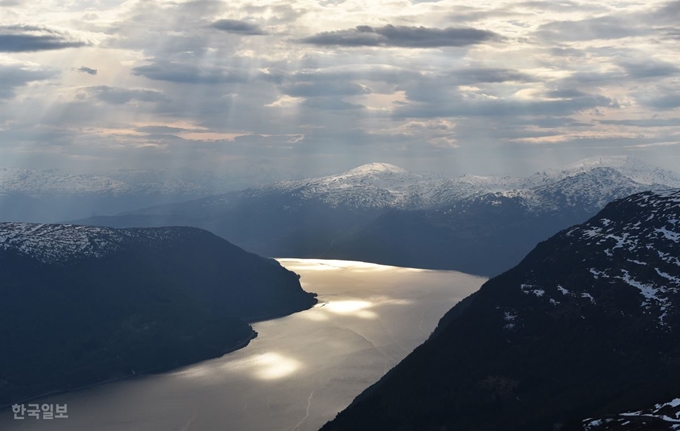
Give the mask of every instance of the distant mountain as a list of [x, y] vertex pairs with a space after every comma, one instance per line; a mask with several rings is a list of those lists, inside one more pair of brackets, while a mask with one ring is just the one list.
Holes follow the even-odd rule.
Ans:
[[135, 373], [158, 371], [217, 356], [245, 345], [255, 334], [247, 322], [291, 313], [311, 307], [316, 301], [313, 294], [302, 291], [297, 275], [283, 268], [276, 261], [251, 254], [206, 231], [194, 228], [115, 229], [83, 226], [16, 223], [0, 223], [0, 405], [52, 391], [69, 389]]
[[86, 217], [98, 214], [113, 214], [151, 205], [183, 201], [239, 189], [255, 184], [261, 184], [292, 177], [292, 174], [272, 169], [265, 164], [251, 165], [238, 172], [231, 170], [226, 174], [187, 170], [176, 172], [168, 170], [143, 170], [123, 169], [98, 175], [82, 174], [72, 174], [58, 170], [39, 170], [8, 168], [0, 168], [0, 221], [52, 222]]
[[[586, 220], [612, 200], [638, 192], [648, 190], [650, 186], [637, 183], [612, 168], [596, 167], [590, 170], [579, 170], [569, 175], [559, 175], [557, 181], [525, 189], [479, 194], [460, 199], [441, 208], [408, 211], [396, 210], [381, 215], [355, 231], [340, 238], [328, 252], [331, 257], [356, 259], [386, 264], [439, 269], [456, 269], [464, 272], [494, 276], [512, 267], [541, 240], [566, 227]], [[665, 188], [665, 185], [653, 184], [653, 188]]]
[[323, 428], [323, 431], [390, 430], [524, 431], [554, 429], [583, 429], [583, 418], [608, 418], [626, 411], [636, 411], [678, 396], [680, 383], [680, 205], [680, 191], [644, 192], [611, 203], [586, 223], [563, 230], [531, 251], [519, 265], [484, 284], [480, 290], [449, 310], [429, 339]]
[[[515, 265], [538, 241], [566, 227], [586, 220], [612, 200], [640, 191], [667, 188], [680, 181], [680, 175], [645, 165], [639, 161], [627, 158], [625, 163], [615, 158], [610, 168], [587, 160], [569, 170], [540, 173], [527, 178], [463, 176], [454, 179], [413, 173], [396, 166], [384, 163], [371, 163], [337, 175], [311, 179], [280, 182], [177, 204], [163, 205], [120, 214], [78, 220], [77, 223], [118, 227], [180, 225], [195, 226], [209, 230], [248, 250], [267, 256], [341, 258], [404, 266], [457, 270], [484, 275], [495, 275]], [[639, 183], [624, 174], [633, 170], [640, 176], [645, 172], [650, 184]], [[636, 169], [620, 170], [631, 164]]]

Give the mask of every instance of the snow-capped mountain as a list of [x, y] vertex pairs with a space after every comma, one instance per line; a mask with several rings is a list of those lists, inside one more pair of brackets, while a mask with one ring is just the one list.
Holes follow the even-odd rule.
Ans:
[[640, 159], [630, 156], [598, 156], [585, 159], [565, 167], [565, 171], [581, 172], [600, 167], [608, 167], [616, 170], [623, 175], [640, 184], [652, 185], [657, 184], [666, 185], [673, 188], [680, 188], [680, 175], [679, 173], [651, 166]]
[[[612, 202], [587, 222], [571, 227], [538, 244], [516, 267], [488, 281], [475, 293], [449, 311], [431, 337], [375, 385], [367, 390], [322, 431], [355, 431], [385, 429], [398, 431], [435, 429], [489, 431], [510, 431], [552, 429], [583, 429], [583, 417], [589, 429], [619, 429], [615, 427], [594, 427], [602, 417], [615, 419], [624, 426], [620, 412], [632, 412], [628, 418], [640, 425], [642, 419], [669, 414], [660, 427], [632, 427], [620, 429], [670, 429], [668, 423], [677, 424], [677, 404], [664, 402], [680, 395], [680, 236], [680, 189], [667, 191], [644, 192]], [[660, 402], [648, 415], [639, 411]]]
[[229, 351], [243, 347], [256, 335], [248, 322], [266, 317], [281, 316], [309, 308], [316, 303], [315, 295], [302, 291], [298, 276], [282, 267], [278, 262], [249, 253], [204, 230], [182, 227], [120, 230], [86, 226], [0, 223], [0, 339], [2, 346], [0, 357], [0, 407], [53, 391], [68, 390], [136, 373], [166, 370], [182, 365], [220, 356]]
[[558, 181], [568, 177], [593, 170], [599, 168], [610, 168], [615, 170], [624, 176], [637, 183], [651, 186], [658, 185], [662, 185], [674, 188], [680, 187], [680, 173], [659, 168], [651, 165], [636, 157], [630, 156], [595, 156], [578, 161], [567, 165], [561, 169], [555, 169], [538, 172], [528, 177], [527, 180], [528, 187], [544, 185]]
[[[113, 217], [94, 217], [77, 223], [119, 227], [185, 225], [207, 229], [247, 249], [266, 256], [325, 257], [363, 260], [380, 263], [440, 269], [454, 269], [485, 275], [494, 275], [513, 266], [540, 240], [566, 227], [586, 220], [612, 200], [645, 190], [668, 188], [665, 184], [643, 184], [636, 182], [613, 167], [585, 163], [581, 166], [528, 178], [464, 176], [449, 178], [414, 173], [387, 163], [370, 163], [340, 174], [318, 178], [279, 182], [176, 204], [162, 205], [129, 212]], [[654, 181], [673, 179], [671, 175], [653, 176]], [[639, 162], [636, 173], [644, 170]], [[659, 173], [648, 166], [647, 171]]]
[[[589, 205], [591, 210], [597, 211], [613, 199], [644, 190], [680, 187], [680, 174], [650, 166], [638, 159], [627, 156], [619, 157], [585, 159], [560, 170], [540, 172], [526, 178], [465, 175], [453, 178], [413, 173], [397, 166], [385, 163], [370, 163], [337, 175], [293, 181], [285, 181], [247, 189], [241, 192], [241, 196], [258, 197], [267, 195], [289, 193], [306, 200], [320, 201], [332, 207], [368, 208], [427, 209], [440, 207], [462, 200], [492, 193], [498, 196], [521, 197], [526, 201], [526, 205], [537, 210], [553, 209], [563, 205]], [[233, 193], [211, 199], [205, 206], [218, 205], [234, 200]]]
[[50, 222], [86, 217], [95, 214], [113, 214], [152, 205], [184, 201], [244, 188], [248, 186], [291, 177], [280, 171], [267, 170], [266, 166], [257, 165], [247, 172], [232, 171], [222, 174], [188, 170], [177, 172], [169, 170], [143, 170], [125, 169], [99, 174], [73, 174], [57, 170], [37, 170], [10, 168], [0, 168], [0, 220]]
[[594, 215], [610, 201], [653, 188], [664, 189], [668, 186], [658, 185], [651, 186], [637, 183], [613, 168], [599, 166], [589, 170], [560, 171], [553, 182], [543, 181], [540, 185], [529, 188], [490, 192], [477, 191], [472, 195], [455, 199], [443, 206], [420, 210], [392, 211], [380, 215], [354, 231], [342, 236], [328, 252], [334, 258], [357, 259], [386, 264], [441, 269], [452, 269], [489, 276], [496, 275], [512, 267], [542, 239]]
[[102, 227], [53, 224], [40, 224], [8, 222], [0, 224], [0, 252], [13, 252], [30, 258], [46, 264], [63, 264], [77, 259], [96, 258], [102, 258], [112, 254], [121, 249], [127, 243], [134, 241], [142, 242], [160, 247], [164, 244], [173, 242], [188, 235], [196, 234], [198, 230], [192, 229], [182, 230], [175, 228], [130, 229], [115, 229]]

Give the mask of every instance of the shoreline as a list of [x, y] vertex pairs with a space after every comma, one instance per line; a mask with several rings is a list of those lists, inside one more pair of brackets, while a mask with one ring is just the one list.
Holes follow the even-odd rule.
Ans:
[[23, 404], [38, 399], [56, 395], [79, 392], [85, 390], [95, 388], [110, 383], [126, 380], [131, 380], [136, 377], [144, 377], [156, 374], [174, 371], [181, 368], [191, 366], [209, 360], [218, 358], [246, 347], [250, 344], [251, 341], [258, 337], [258, 333], [251, 327], [251, 335], [247, 338], [230, 347], [226, 348], [220, 355], [208, 357], [193, 362], [177, 364], [149, 369], [138, 372], [134, 372], [85, 385], [66, 389], [58, 389], [6, 404], [0, 405], [0, 411], [7, 409], [16, 404]]

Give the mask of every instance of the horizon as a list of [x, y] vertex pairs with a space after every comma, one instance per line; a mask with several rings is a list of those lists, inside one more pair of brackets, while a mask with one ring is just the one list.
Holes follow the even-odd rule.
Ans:
[[[653, 168], [659, 168], [675, 174], [680, 174], [680, 169], [666, 169], [648, 162], [641, 157], [626, 155], [597, 155], [572, 162], [545, 168], [522, 175], [510, 175], [503, 173], [491, 173], [463, 172], [451, 175], [431, 170], [411, 170], [395, 164], [382, 161], [372, 161], [344, 169], [327, 172], [316, 175], [305, 177], [298, 175], [284, 176], [263, 182], [260, 178], [254, 177], [242, 184], [243, 188], [282, 181], [310, 179], [328, 177], [340, 176], [355, 170], [373, 165], [385, 165], [403, 170], [409, 173], [426, 176], [431, 175], [454, 179], [459, 177], [468, 176], [487, 178], [497, 178], [506, 177], [525, 178], [535, 174], [546, 172], [560, 172], [572, 170], [584, 167], [612, 167], [617, 166], [619, 160], [631, 161], [635, 164], [641, 164], [646, 167]], [[220, 178], [241, 178], [237, 173], [209, 171], [186, 168], [174, 169], [163, 168], [149, 169], [140, 169], [121, 168], [109, 171], [93, 172], [79, 172], [61, 168], [42, 169], [19, 168], [7, 166], [0, 166], [0, 171], [25, 169], [31, 171], [55, 173], [70, 176], [84, 176], [110, 178], [106, 175], [145, 173], [161, 174], [161, 179], [179, 179], [186, 175], [193, 175], [202, 174], [207, 177]]]

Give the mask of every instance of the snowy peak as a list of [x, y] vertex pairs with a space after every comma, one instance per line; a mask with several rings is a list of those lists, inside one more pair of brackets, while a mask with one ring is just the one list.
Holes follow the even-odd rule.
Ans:
[[569, 170], [590, 169], [598, 167], [609, 167], [618, 168], [626, 166], [642, 166], [649, 167], [645, 162], [638, 158], [629, 156], [616, 155], [618, 156], [596, 156], [580, 160], [565, 167], [565, 170]]
[[3, 253], [11, 252], [30, 257], [46, 264], [64, 264], [71, 261], [86, 258], [103, 258], [115, 252], [131, 241], [141, 241], [147, 243], [167, 244], [168, 241], [174, 241], [190, 232], [199, 232], [199, 229], [174, 227], [133, 229], [117, 229], [102, 227], [61, 224], [8, 223], [0, 223], [0, 257]]
[[680, 263], [678, 252], [680, 248], [680, 190], [640, 193], [610, 203], [596, 216], [587, 222], [564, 231], [538, 246], [520, 265], [533, 268], [516, 287], [524, 293], [554, 306], [556, 313], [562, 313], [568, 307], [588, 305], [604, 307], [600, 311], [606, 314], [621, 314], [623, 318], [646, 320], [665, 330], [678, 325], [680, 316]]
[[564, 172], [570, 172], [577, 173], [598, 168], [612, 168], [628, 178], [638, 183], [646, 185], [663, 185], [676, 188], [680, 186], [680, 174], [676, 172], [655, 167], [636, 157], [630, 156], [597, 156], [579, 161], [566, 167]]
[[375, 175], [410, 174], [409, 171], [398, 166], [386, 163], [378, 163], [376, 162], [362, 165], [345, 172], [338, 176], [370, 176]]

